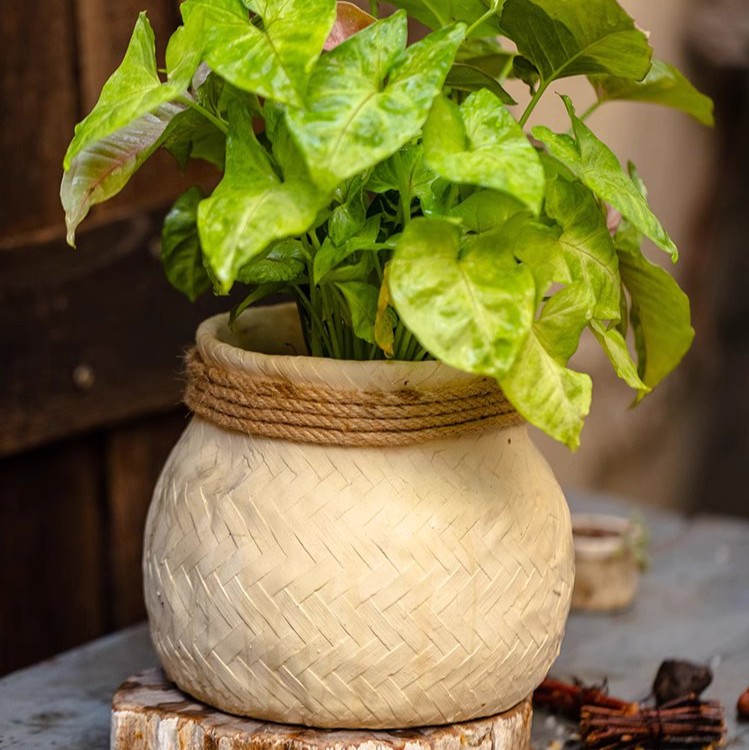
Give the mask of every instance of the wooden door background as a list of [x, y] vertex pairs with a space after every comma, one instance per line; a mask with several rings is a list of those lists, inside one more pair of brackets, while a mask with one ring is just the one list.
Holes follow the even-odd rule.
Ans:
[[[162, 153], [145, 166], [119, 198], [91, 213], [74, 251], [66, 247], [58, 194], [62, 158], [76, 122], [93, 106], [101, 86], [122, 58], [137, 13], [146, 6], [161, 47], [178, 20], [178, 0], [3, 0], [0, 6], [0, 554], [0, 675], [143, 618], [140, 565], [142, 527], [152, 488], [163, 461], [184, 426], [178, 355], [190, 342], [197, 322], [214, 310], [227, 309], [226, 300], [210, 300], [193, 306], [168, 287], [158, 261], [160, 220], [169, 201], [193, 183], [216, 179], [208, 170], [193, 170], [180, 177], [170, 156]], [[735, 263], [726, 267], [746, 270], [744, 208], [736, 208], [747, 192], [746, 132], [749, 128], [749, 61], [733, 62], [730, 82], [721, 72], [711, 78], [720, 105], [731, 111], [731, 126], [718, 130], [732, 150], [722, 152], [721, 165], [727, 176], [712, 211], [733, 210], [738, 220], [728, 224], [715, 221], [705, 241], [704, 268], [695, 271], [693, 293], [712, 272], [712, 294], [703, 296], [699, 314], [715, 323], [714, 347], [727, 359], [728, 379], [713, 365], [706, 374], [695, 368], [695, 393], [716, 402], [705, 422], [705, 461], [721, 463], [721, 492], [716, 509], [737, 510], [733, 498], [744, 492], [747, 428], [747, 366], [746, 295], [737, 288], [727, 306], [721, 287], [740, 285], [740, 274], [728, 272], [718, 279], [708, 253], [717, 249]], [[711, 473], [696, 466], [695, 503], [713, 496]], [[743, 0], [715, 0], [716, 11], [731, 19], [746, 11]], [[708, 49], [702, 58], [705, 71], [719, 70]], [[740, 24], [725, 24], [732, 34]]]
[[145, 6], [162, 46], [179, 20], [177, 0], [35, 0], [3, 0], [0, 14], [0, 312], [0, 674], [144, 618], [140, 578], [140, 543], [147, 504], [160, 467], [184, 425], [178, 354], [191, 341], [196, 323], [212, 311], [226, 309], [225, 299], [192, 306], [165, 283], [159, 261], [160, 219], [169, 200], [197, 181], [214, 179], [209, 172], [194, 170], [181, 177], [171, 157], [162, 153], [142, 169], [125, 192], [105, 207], [96, 208], [85, 223], [76, 251], [67, 247], [58, 195], [62, 158], [74, 126], [95, 102], [102, 84], [120, 62], [138, 12]]

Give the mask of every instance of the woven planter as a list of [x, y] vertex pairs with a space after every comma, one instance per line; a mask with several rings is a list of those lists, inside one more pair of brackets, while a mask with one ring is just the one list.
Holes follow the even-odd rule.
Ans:
[[187, 401], [196, 414], [170, 456], [157, 486], [147, 522], [144, 563], [146, 599], [154, 644], [168, 675], [182, 690], [225, 711], [271, 721], [322, 727], [389, 728], [453, 723], [500, 713], [523, 701], [542, 680], [558, 652], [569, 607], [573, 580], [572, 538], [567, 504], [550, 470], [527, 435], [525, 427], [491, 381], [464, 374], [439, 363], [347, 362], [305, 357], [293, 305], [247, 311], [231, 332], [224, 315], [208, 320], [198, 330], [196, 351], [191, 359]]

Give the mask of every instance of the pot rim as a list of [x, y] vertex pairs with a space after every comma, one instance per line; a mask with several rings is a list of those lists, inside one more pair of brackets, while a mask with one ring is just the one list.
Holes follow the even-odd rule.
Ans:
[[208, 363], [239, 370], [260, 377], [273, 378], [350, 390], [400, 390], [408, 388], [433, 390], [469, 384], [487, 377], [461, 371], [437, 360], [414, 362], [396, 360], [354, 361], [311, 356], [301, 353], [305, 348], [296, 304], [291, 302], [247, 309], [239, 316], [232, 329], [228, 326], [229, 313], [212, 316], [199, 325], [196, 335], [196, 345], [203, 359]]
[[[638, 524], [627, 518], [620, 516], [598, 513], [581, 513], [572, 515], [572, 528], [575, 550], [576, 554], [586, 559], [599, 559], [621, 554], [632, 549], [635, 545], [638, 534]], [[614, 534], [606, 537], [587, 537], [574, 533], [580, 528], [597, 529]]]

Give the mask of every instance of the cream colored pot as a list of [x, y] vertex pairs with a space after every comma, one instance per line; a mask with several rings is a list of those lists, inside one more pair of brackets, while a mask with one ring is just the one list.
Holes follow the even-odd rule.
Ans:
[[[144, 562], [146, 599], [153, 641], [168, 676], [184, 691], [225, 711], [271, 721], [325, 727], [389, 728], [452, 723], [500, 713], [523, 701], [544, 678], [560, 647], [573, 584], [573, 551], [569, 512], [557, 482], [522, 425], [389, 448], [326, 446], [253, 436], [226, 430], [195, 416], [170, 456], [156, 489], [147, 523]], [[230, 332], [225, 315], [210, 319], [198, 329], [197, 344], [202, 359], [258, 376], [357, 390], [439, 389], [474, 378], [439, 363], [353, 362], [294, 356], [303, 349], [293, 306], [248, 311]]]

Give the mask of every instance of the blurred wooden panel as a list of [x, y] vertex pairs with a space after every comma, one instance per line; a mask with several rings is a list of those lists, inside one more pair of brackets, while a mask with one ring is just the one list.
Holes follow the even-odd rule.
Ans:
[[106, 463], [108, 480], [109, 576], [109, 598], [112, 616], [112, 625], [117, 628], [129, 626], [145, 618], [146, 614], [143, 598], [141, 564], [143, 535], [147, 511], [155, 485], [162, 467], [174, 445], [187, 424], [188, 412], [181, 409], [173, 413], [151, 417], [122, 427], [108, 436], [106, 443]]
[[0, 45], [2, 64], [0, 68], [0, 163], [3, 173], [0, 182], [0, 237], [58, 223], [63, 219], [58, 197], [62, 159], [77, 119], [79, 108], [75, 73], [77, 66], [75, 50], [73, 0], [3, 0], [0, 12]]
[[11, 453], [86, 430], [148, 413], [172, 409], [180, 402], [182, 389], [180, 352], [192, 343], [199, 320], [229, 308], [233, 299], [208, 297], [193, 306], [166, 283], [158, 256], [162, 212], [153, 212], [106, 223], [82, 234], [76, 251], [66, 247], [62, 238], [0, 253], [0, 339], [3, 343], [3, 376], [0, 381], [0, 455]]
[[103, 480], [99, 460], [100, 448], [94, 436], [0, 461], [0, 632], [0, 673], [4, 673], [101, 635], [106, 627], [103, 603], [103, 546], [100, 500]]

